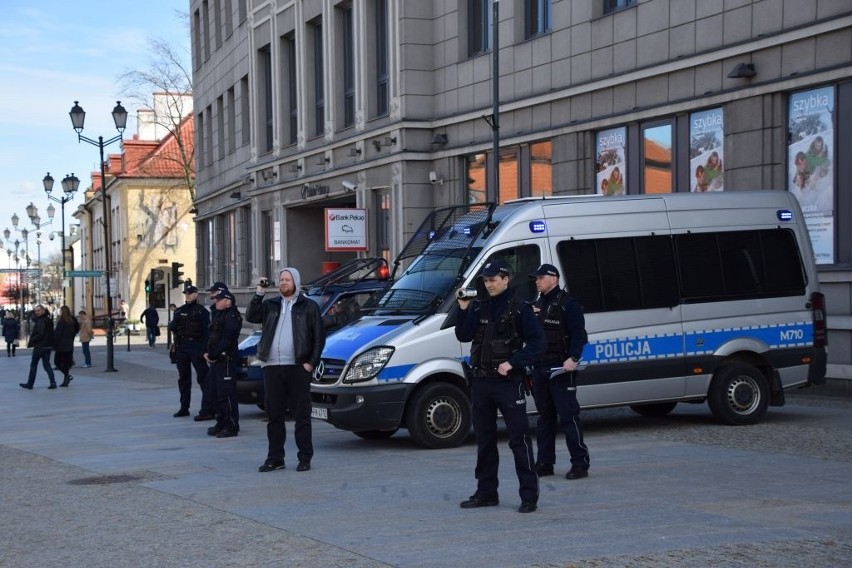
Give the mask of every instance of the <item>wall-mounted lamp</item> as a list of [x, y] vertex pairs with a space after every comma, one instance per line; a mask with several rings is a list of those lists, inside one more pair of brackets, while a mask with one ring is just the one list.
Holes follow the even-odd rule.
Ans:
[[448, 143], [448, 136], [444, 133], [436, 133], [433, 137], [431, 143], [441, 145]]
[[379, 139], [373, 139], [372, 143], [376, 151], [380, 151], [382, 147], [389, 147], [397, 143], [397, 138], [389, 136], [387, 137], [383, 137]]
[[750, 78], [756, 75], [755, 65], [752, 63], [738, 63], [727, 75], [728, 78]]
[[237, 199], [237, 200], [241, 199], [241, 192], [237, 190], [235, 190], [228, 196], [232, 199]]
[[316, 161], [316, 165], [323, 166], [330, 162], [330, 158], [324, 154], [320, 154], [322, 155], [318, 155]]
[[349, 150], [347, 154], [349, 157], [355, 157], [361, 154], [361, 148], [357, 147], [358, 146], [354, 146], [349, 149]]

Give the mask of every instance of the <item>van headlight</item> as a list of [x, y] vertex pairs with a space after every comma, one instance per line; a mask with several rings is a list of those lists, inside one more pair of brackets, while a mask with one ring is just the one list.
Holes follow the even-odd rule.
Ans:
[[352, 361], [346, 374], [342, 380], [343, 383], [354, 383], [367, 381], [376, 377], [379, 373], [388, 363], [394, 351], [393, 347], [382, 346], [370, 349], [360, 354]]

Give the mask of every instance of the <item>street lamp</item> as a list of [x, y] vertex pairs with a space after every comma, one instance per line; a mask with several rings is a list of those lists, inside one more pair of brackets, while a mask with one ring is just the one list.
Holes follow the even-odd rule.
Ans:
[[[62, 283], [63, 305], [66, 305], [65, 278], [65, 272], [67, 265], [65, 239], [65, 204], [73, 199], [74, 194], [78, 189], [80, 181], [74, 174], [66, 175], [61, 182], [64, 194], [64, 196], [58, 198], [51, 195], [54, 183], [54, 179], [49, 172], [43, 179], [43, 186], [49, 200], [54, 201], [61, 204], [61, 241], [63, 278]], [[48, 208], [48, 214], [52, 221], [55, 209]]]
[[76, 100], [74, 105], [69, 113], [73, 127], [78, 136], [78, 142], [84, 142], [98, 147], [100, 154], [101, 195], [103, 213], [105, 274], [106, 280], [106, 304], [108, 320], [107, 337], [107, 372], [115, 372], [113, 361], [114, 352], [113, 335], [113, 320], [110, 284], [111, 268], [111, 243], [109, 227], [109, 218], [110, 210], [107, 195], [104, 154], [104, 147], [121, 140], [126, 126], [128, 112], [118, 101], [112, 112], [113, 120], [119, 134], [105, 141], [102, 135], [95, 140], [82, 135], [85, 118], [85, 112]]

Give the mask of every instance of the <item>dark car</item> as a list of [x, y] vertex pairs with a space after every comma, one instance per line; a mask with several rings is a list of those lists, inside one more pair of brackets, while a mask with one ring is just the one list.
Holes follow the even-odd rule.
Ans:
[[[302, 285], [302, 293], [319, 305], [326, 333], [332, 333], [359, 317], [362, 308], [370, 306], [376, 296], [390, 284], [388, 263], [382, 258], [354, 259], [322, 277]], [[239, 344], [240, 367], [237, 373], [237, 388], [238, 402], [242, 404], [255, 404], [263, 409], [264, 391], [260, 360], [256, 357], [257, 349], [262, 333], [258, 330]]]

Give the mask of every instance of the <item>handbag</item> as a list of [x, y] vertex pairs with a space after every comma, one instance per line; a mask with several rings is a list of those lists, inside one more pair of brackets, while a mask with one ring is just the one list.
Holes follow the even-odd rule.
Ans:
[[13, 340], [12, 344], [14, 347], [18, 347], [20, 346], [20, 342], [17, 338]]
[[159, 337], [161, 335], [161, 331], [159, 327], [156, 327], [155, 329], [155, 333], [154, 333], [156, 337]]

